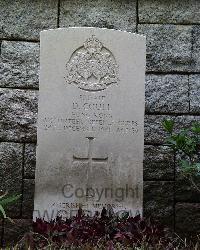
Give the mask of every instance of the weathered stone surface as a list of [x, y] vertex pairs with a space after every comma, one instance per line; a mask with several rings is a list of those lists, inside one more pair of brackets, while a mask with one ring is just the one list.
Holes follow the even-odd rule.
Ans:
[[198, 25], [196, 25], [192, 27], [193, 44], [192, 49], [192, 71], [195, 72], [200, 72], [200, 26]]
[[165, 1], [167, 0], [140, 0], [139, 3], [139, 22], [152, 23], [184, 23], [188, 24], [189, 23], [200, 23], [199, 8], [200, 10], [200, 2], [197, 0], [180, 0], [176, 1], [172, 0]]
[[3, 41], [1, 47], [0, 70], [0, 87], [13, 87], [34, 88], [38, 88], [38, 84], [39, 56], [39, 44], [26, 42]]
[[190, 111], [196, 113], [200, 113], [200, 75], [193, 75], [189, 76], [189, 80], [190, 96], [189, 94], [190, 98]]
[[136, 0], [129, 1], [123, 0], [117, 0], [113, 1], [111, 0], [96, 0], [90, 1], [78, 0], [74, 1], [72, 0], [68, 1], [64, 0], [61, 0], [61, 5], [60, 3], [61, 8], [60, 19], [60, 27], [79, 26], [99, 27], [103, 28], [117, 29], [129, 31], [135, 31], [136, 25]]
[[[14, 143], [2, 142], [0, 144], [0, 184], [1, 182], [0, 188], [3, 192], [8, 191], [9, 194], [21, 194], [22, 190], [22, 163], [23, 155], [22, 157], [23, 149], [23, 145], [18, 143]], [[8, 216], [13, 217], [19, 216], [20, 212], [21, 202], [19, 199], [15, 204], [11, 205], [6, 209]]]
[[[200, 194], [199, 196], [200, 191], [197, 190], [195, 186], [187, 179], [182, 176], [178, 175], [176, 179], [175, 190], [175, 196], [177, 201], [186, 202], [200, 202]], [[195, 184], [198, 188], [200, 190], [200, 184], [199, 186], [200, 181], [200, 177], [194, 177], [193, 180]]]
[[146, 115], [145, 118], [145, 127], [144, 125], [145, 133], [145, 143], [163, 143], [165, 138], [166, 138], [167, 134], [164, 130], [162, 126], [162, 122], [166, 119], [170, 119], [174, 120], [175, 118], [174, 116], [168, 117], [170, 116], [154, 115]]
[[146, 115], [145, 118], [145, 142], [148, 143], [163, 143], [165, 138], [166, 138], [167, 134], [164, 130], [162, 126], [162, 121], [166, 119], [169, 119], [174, 120], [175, 124], [175, 131], [179, 130], [181, 128], [188, 127], [195, 121], [200, 121], [200, 116], [185, 116], [187, 115], [181, 116], [176, 116], [154, 115]]
[[185, 235], [188, 234], [194, 234], [194, 236], [197, 236], [200, 232], [200, 204], [196, 203], [177, 203], [175, 209], [175, 230], [179, 233], [181, 233]]
[[0, 95], [1, 96], [0, 103], [0, 116], [4, 118], [0, 122], [0, 139], [6, 141], [6, 140], [23, 141], [36, 141], [36, 129], [37, 107], [37, 91], [23, 90], [16, 90], [0, 88]]
[[158, 146], [146, 145], [144, 149], [144, 180], [163, 180], [161, 179], [168, 180], [173, 180], [174, 178], [174, 156], [172, 151], [166, 146]]
[[58, 2], [57, 0], [37, 0], [33, 1], [29, 0], [17, 0], [13, 1], [7, 0], [0, 0], [0, 17], [1, 15], [0, 24], [0, 38], [12, 38], [19, 39], [17, 38], [26, 39], [35, 39], [39, 40], [39, 32], [44, 29], [56, 28], [57, 22], [57, 14], [58, 10], [57, 6]]
[[22, 217], [25, 218], [32, 219], [33, 212], [34, 206], [33, 207], [34, 199], [34, 188], [35, 184], [34, 180], [30, 180], [24, 179], [24, 189], [23, 194], [22, 211]]
[[138, 28], [139, 33], [146, 35], [147, 39], [147, 71], [160, 71], [164, 72], [177, 71], [188, 71], [193, 70], [192, 64], [194, 63], [191, 56], [192, 44], [192, 26], [170, 25], [145, 24], [143, 25], [139, 25]]
[[25, 147], [24, 164], [24, 177], [27, 178], [34, 178], [35, 174], [36, 158], [36, 145], [32, 143], [30, 144], [26, 144]]
[[4, 236], [3, 238], [4, 246], [8, 246], [10, 247], [17, 243], [23, 238], [24, 234], [31, 231], [32, 227], [32, 220], [26, 219], [15, 219], [13, 223], [8, 220], [5, 221], [4, 230]]
[[146, 76], [146, 111], [149, 112], [168, 112], [175, 113], [188, 112], [189, 110], [189, 100], [188, 91], [189, 93], [188, 84], [188, 76], [184, 75], [153, 75], [151, 74]]
[[164, 225], [173, 228], [173, 190], [174, 182], [166, 181], [146, 181], [144, 184], [144, 216], [153, 218], [157, 220]]

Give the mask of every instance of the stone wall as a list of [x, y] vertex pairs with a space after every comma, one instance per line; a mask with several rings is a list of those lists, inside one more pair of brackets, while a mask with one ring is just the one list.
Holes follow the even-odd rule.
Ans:
[[11, 193], [21, 193], [22, 197], [17, 204], [10, 208], [8, 214], [17, 223], [13, 224], [7, 221], [0, 221], [0, 234], [1, 242], [12, 241], [16, 239], [16, 233], [22, 233], [30, 226], [33, 206], [35, 157], [37, 106], [39, 84], [38, 80], [39, 60], [39, 30], [61, 27], [78, 26], [91, 26], [118, 29], [145, 34], [147, 38], [146, 98], [145, 138], [144, 180], [145, 185], [144, 192], [144, 213], [155, 217], [178, 232], [183, 231], [187, 232], [196, 231], [200, 232], [200, 195], [176, 172], [177, 166], [176, 156], [163, 144], [164, 132], [161, 126], [162, 119], [172, 117], [177, 123], [178, 127], [188, 125], [195, 120], [200, 120], [200, 0], [194, 0], [137, 0], [33, 0], [0, 0], [0, 90], [0, 177], [1, 189], [7, 190]]

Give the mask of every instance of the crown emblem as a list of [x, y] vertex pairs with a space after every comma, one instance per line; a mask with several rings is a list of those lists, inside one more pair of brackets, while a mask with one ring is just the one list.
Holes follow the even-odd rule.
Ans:
[[112, 53], [93, 35], [84, 42], [82, 47], [78, 48], [77, 50], [73, 52], [71, 57], [67, 63], [66, 66], [67, 73], [66, 74], [65, 79], [68, 84], [74, 84], [79, 88], [83, 90], [92, 91], [98, 91], [106, 89], [110, 85], [119, 83], [119, 79], [118, 66], [114, 57]]
[[103, 46], [101, 42], [93, 35], [92, 37], [86, 40], [84, 44], [84, 48], [89, 52], [92, 53], [96, 53], [94, 52], [98, 53], [100, 52]]

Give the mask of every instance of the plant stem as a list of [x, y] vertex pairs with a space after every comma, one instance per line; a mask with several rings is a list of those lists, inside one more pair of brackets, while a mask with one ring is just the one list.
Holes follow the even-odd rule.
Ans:
[[200, 192], [200, 189], [194, 181], [192, 177], [188, 178], [190, 179], [190, 181], [197, 191]]

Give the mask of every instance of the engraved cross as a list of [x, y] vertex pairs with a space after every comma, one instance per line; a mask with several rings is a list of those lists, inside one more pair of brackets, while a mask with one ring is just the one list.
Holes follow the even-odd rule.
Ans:
[[91, 171], [92, 163], [96, 162], [103, 163], [109, 162], [108, 161], [108, 157], [93, 157], [92, 148], [93, 148], [93, 144], [95, 137], [86, 137], [88, 140], [89, 145], [88, 146], [88, 152], [86, 157], [79, 157], [75, 155], [73, 155], [73, 159], [74, 161], [87, 162], [89, 166], [90, 171]]
[[[88, 164], [87, 175], [87, 181], [89, 181], [89, 176], [92, 172], [92, 164], [96, 162], [100, 163], [104, 163], [108, 162], [108, 156], [104, 157], [94, 157], [93, 146], [95, 138], [96, 137], [86, 137], [86, 138], [88, 141], [88, 150], [85, 157], [76, 156], [74, 153], [73, 157], [73, 161], [78, 162], [86, 162]], [[93, 199], [94, 198], [93, 193], [91, 195], [88, 190], [88, 193], [86, 195], [86, 199], [91, 198]], [[87, 185], [87, 187], [89, 191], [91, 187], [90, 185], [90, 181]]]

